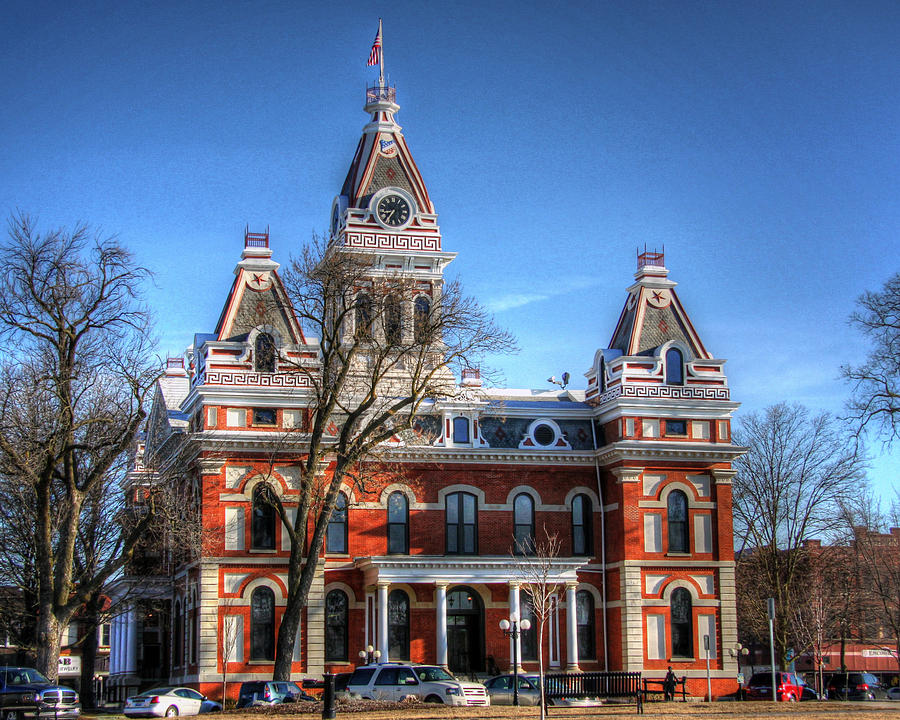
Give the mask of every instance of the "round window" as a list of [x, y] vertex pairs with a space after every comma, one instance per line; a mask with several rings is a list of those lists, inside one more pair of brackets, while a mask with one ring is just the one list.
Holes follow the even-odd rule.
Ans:
[[544, 446], [550, 445], [554, 442], [556, 435], [555, 431], [550, 425], [544, 424], [540, 424], [533, 429], [533, 436], [535, 440], [539, 445]]

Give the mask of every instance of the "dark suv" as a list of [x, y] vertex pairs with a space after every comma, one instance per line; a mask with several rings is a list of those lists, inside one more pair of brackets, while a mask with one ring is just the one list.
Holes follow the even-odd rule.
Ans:
[[22, 720], [26, 718], [57, 718], [61, 720], [69, 720], [80, 717], [80, 706], [78, 694], [72, 689], [54, 684], [40, 673], [32, 668], [0, 666], [0, 716], [8, 720]]
[[870, 673], [858, 672], [838, 673], [831, 676], [826, 685], [828, 699], [851, 700], [878, 700], [887, 699], [887, 693], [876, 676]]
[[270, 705], [286, 703], [292, 703], [298, 701], [314, 701], [315, 699], [300, 688], [295, 682], [287, 681], [248, 681], [241, 684], [236, 708], [241, 708], [259, 705]]

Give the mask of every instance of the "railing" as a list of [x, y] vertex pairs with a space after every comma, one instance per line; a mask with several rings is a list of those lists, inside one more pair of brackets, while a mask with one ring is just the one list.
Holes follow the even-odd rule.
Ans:
[[646, 266], [664, 266], [664, 252], [655, 252], [647, 251], [645, 247], [645, 251], [637, 255], [637, 269], [639, 270]]
[[245, 248], [269, 248], [269, 228], [267, 227], [265, 233], [253, 233], [249, 231], [248, 225], [245, 229]]
[[381, 101], [387, 101], [392, 103], [396, 103], [396, 88], [393, 86], [375, 86], [366, 88], [366, 104]]
[[166, 368], [169, 369], [175, 368], [178, 369], [184, 369], [184, 359], [180, 357], [168, 357], [166, 363]]
[[638, 714], [643, 713], [643, 691], [640, 672], [580, 672], [572, 673], [547, 674], [544, 678], [545, 700], [569, 699], [590, 698], [631, 698], [636, 705]]

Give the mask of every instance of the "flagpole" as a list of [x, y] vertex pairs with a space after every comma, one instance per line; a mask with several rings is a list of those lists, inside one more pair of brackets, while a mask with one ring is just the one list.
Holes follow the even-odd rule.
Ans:
[[379, 66], [380, 70], [379, 75], [379, 84], [380, 88], [384, 88], [384, 41], [382, 31], [382, 19], [379, 17], [379, 29], [378, 34], [381, 39], [381, 45], [379, 59]]

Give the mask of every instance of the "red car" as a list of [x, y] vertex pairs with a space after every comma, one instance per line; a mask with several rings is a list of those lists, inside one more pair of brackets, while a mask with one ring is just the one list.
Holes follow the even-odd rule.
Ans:
[[[789, 672], [775, 672], [776, 697], [778, 701], [795, 702], [805, 699], [815, 699], [816, 695], [799, 676]], [[753, 674], [746, 688], [746, 696], [748, 700], [772, 700], [772, 672], [762, 672]]]

